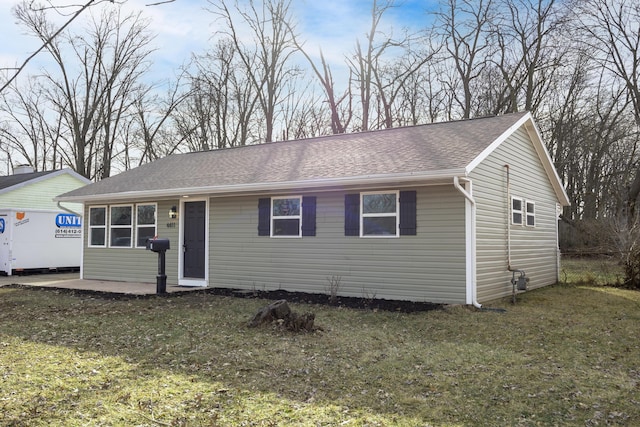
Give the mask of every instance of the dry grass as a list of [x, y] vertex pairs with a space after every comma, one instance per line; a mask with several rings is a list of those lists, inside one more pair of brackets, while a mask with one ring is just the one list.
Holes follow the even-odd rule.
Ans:
[[453, 306], [445, 310], [408, 314], [291, 304], [294, 311], [315, 311], [317, 324], [325, 330], [298, 335], [273, 328], [246, 328], [246, 323], [267, 301], [199, 294], [127, 300], [108, 300], [47, 290], [0, 288], [0, 426], [337, 426], [459, 426], [640, 425], [640, 293], [610, 288], [561, 285], [519, 295], [516, 306], [506, 300], [493, 304], [506, 309], [505, 314]]
[[624, 281], [624, 269], [620, 261], [613, 257], [609, 256], [597, 256], [589, 258], [571, 257], [567, 256], [562, 258], [560, 279], [564, 283], [578, 285], [598, 285], [605, 286], [609, 285], [620, 286]]

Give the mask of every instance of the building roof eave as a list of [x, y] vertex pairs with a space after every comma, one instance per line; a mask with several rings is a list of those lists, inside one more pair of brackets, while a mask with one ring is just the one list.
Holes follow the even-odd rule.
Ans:
[[53, 200], [63, 202], [101, 202], [111, 200], [121, 200], [162, 199], [198, 195], [221, 196], [221, 197], [255, 193], [307, 190], [329, 191], [337, 189], [367, 188], [394, 185], [431, 184], [440, 182], [448, 184], [454, 176], [466, 176], [465, 169], [451, 169], [449, 170], [413, 172], [394, 174], [372, 175], [342, 178], [327, 178], [298, 181], [268, 182], [215, 186], [211, 186], [134, 191], [57, 197]]

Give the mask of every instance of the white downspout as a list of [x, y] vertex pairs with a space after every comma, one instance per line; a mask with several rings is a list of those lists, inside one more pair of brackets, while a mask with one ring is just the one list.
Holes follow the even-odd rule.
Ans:
[[73, 210], [69, 208], [63, 207], [60, 201], [57, 201], [57, 204], [58, 208], [64, 211], [78, 216], [83, 217], [83, 214], [81, 213], [76, 212]]
[[454, 186], [465, 198], [468, 203], [466, 206], [470, 208], [470, 216], [465, 208], [466, 240], [466, 266], [467, 300], [469, 304], [469, 296], [473, 305], [477, 308], [482, 308], [482, 306], [477, 300], [476, 254], [476, 203], [472, 193], [472, 181], [467, 178], [463, 178], [469, 186], [469, 192], [460, 184], [460, 177], [454, 176], [453, 182]]

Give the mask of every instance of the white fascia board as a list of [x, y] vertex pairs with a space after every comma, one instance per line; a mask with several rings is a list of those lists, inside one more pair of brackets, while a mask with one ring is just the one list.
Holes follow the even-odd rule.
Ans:
[[356, 177], [319, 179], [298, 181], [255, 183], [247, 184], [217, 186], [195, 187], [123, 192], [76, 196], [57, 197], [53, 200], [67, 202], [89, 202], [93, 201], [151, 199], [197, 195], [228, 195], [293, 190], [304, 190], [308, 189], [321, 190], [325, 189], [330, 190], [337, 188], [382, 185], [417, 183], [451, 179], [455, 176], [465, 176], [465, 169], [446, 170], [423, 172], [414, 172], [398, 174], [369, 175]]
[[52, 172], [48, 174], [27, 180], [6, 188], [0, 190], [0, 194], [8, 193], [39, 182], [48, 180], [60, 174], [63, 171], [55, 171], [57, 172]]
[[495, 140], [476, 157], [473, 161], [469, 163], [465, 169], [467, 176], [494, 151], [498, 147], [518, 129], [523, 125], [532, 141], [533, 145], [543, 166], [557, 197], [559, 203], [564, 206], [569, 206], [570, 202], [567, 194], [554, 166], [549, 153], [544, 144], [540, 133], [533, 119], [532, 114], [528, 112]]
[[519, 120], [510, 127], [504, 132], [487, 147], [474, 159], [467, 165], [466, 170], [467, 174], [469, 174], [481, 163], [498, 147], [509, 137], [527, 121], [532, 119], [531, 113], [527, 113]]
[[525, 123], [525, 128], [533, 141], [534, 141], [534, 147], [539, 157], [555, 191], [559, 202], [563, 206], [570, 206], [570, 201], [563, 184], [554, 166], [550, 155], [544, 143], [543, 143], [541, 135], [537, 126], [533, 120], [531, 120], [527, 123]]
[[89, 185], [92, 181], [84, 176], [69, 168], [65, 168], [58, 171], [60, 174], [64, 173], [69, 175], [77, 179], [78, 180], [83, 182]]
[[86, 184], [92, 183], [90, 182], [92, 181], [79, 174], [71, 169], [66, 168], [64, 169], [58, 170], [45, 175], [28, 180], [0, 190], [0, 194], [11, 192], [27, 186], [51, 179], [64, 174], [67, 174]]

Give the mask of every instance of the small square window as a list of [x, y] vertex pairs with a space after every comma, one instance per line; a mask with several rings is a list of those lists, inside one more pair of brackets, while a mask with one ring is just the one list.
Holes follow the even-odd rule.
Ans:
[[511, 201], [512, 213], [512, 224], [517, 225], [523, 225], [523, 199], [515, 197], [512, 197]]
[[526, 204], [526, 225], [531, 227], [535, 226], [535, 203], [533, 202], [527, 201]]

